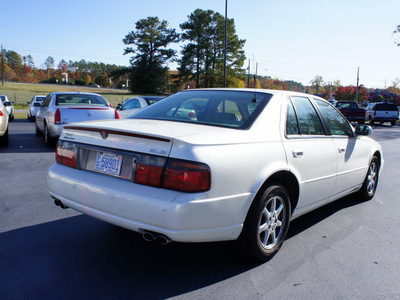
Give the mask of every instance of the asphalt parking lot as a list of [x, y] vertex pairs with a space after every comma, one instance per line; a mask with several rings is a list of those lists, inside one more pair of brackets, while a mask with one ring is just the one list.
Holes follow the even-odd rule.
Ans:
[[26, 120], [14, 120], [10, 125], [10, 146], [0, 150], [0, 299], [163, 299], [167, 298], [190, 299], [400, 299], [400, 204], [398, 194], [400, 171], [400, 126], [376, 125], [372, 137], [382, 144], [384, 152], [385, 166], [381, 175], [377, 193], [371, 201], [359, 204], [351, 196], [343, 198], [320, 209], [295, 220], [291, 225], [288, 238], [279, 253], [269, 262], [262, 264], [253, 263], [240, 256], [231, 243], [189, 244], [172, 243], [165, 246], [145, 242], [140, 235], [86, 216], [69, 209], [65, 210], [55, 206], [47, 191], [46, 180], [47, 170], [54, 162], [54, 148], [49, 148], [44, 145], [43, 139], [35, 136], [34, 125]]

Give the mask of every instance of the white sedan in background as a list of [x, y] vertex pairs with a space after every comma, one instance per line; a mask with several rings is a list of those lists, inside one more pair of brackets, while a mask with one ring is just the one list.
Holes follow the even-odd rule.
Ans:
[[[49, 169], [48, 178], [49, 191], [56, 204], [64, 208], [69, 207], [91, 216], [140, 233], [149, 241], [204, 242], [238, 240], [246, 254], [263, 261], [270, 259], [280, 248], [287, 235], [290, 220], [353, 192], [360, 201], [372, 199], [376, 191], [379, 173], [383, 165], [382, 147], [368, 136], [373, 131], [368, 125], [358, 125], [355, 129], [327, 100], [307, 94], [272, 90], [228, 89], [199, 89], [179, 92], [137, 113], [125, 120], [81, 123], [64, 126], [56, 151], [56, 163]], [[196, 118], [190, 118], [183, 114], [189, 108], [195, 110]]]
[[36, 115], [35, 131], [37, 136], [44, 135], [45, 144], [49, 146], [53, 145], [56, 140], [59, 136], [62, 130], [62, 126], [66, 124], [84, 121], [111, 119], [119, 119], [119, 114], [109, 103], [109, 102], [100, 95], [91, 93], [69, 92], [56, 92], [46, 96], [46, 97]]
[[118, 111], [121, 119], [126, 118], [132, 115], [140, 110], [153, 104], [159, 101], [165, 97], [161, 96], [142, 96], [140, 97], [135, 97], [126, 99], [123, 103], [118, 105], [117, 108]]
[[45, 95], [41, 96], [39, 95], [33, 97], [30, 102], [27, 102], [27, 104], [29, 104], [28, 108], [27, 117], [31, 122], [35, 121], [36, 115], [43, 102], [46, 97]]
[[0, 99], [7, 111], [9, 117], [9, 121], [12, 121], [14, 118], [14, 109], [13, 102], [9, 101], [8, 97], [5, 95], [0, 95]]
[[2, 101], [0, 101], [0, 146], [8, 146], [9, 142], [9, 136], [8, 132], [9, 122], [9, 117], [8, 112]]

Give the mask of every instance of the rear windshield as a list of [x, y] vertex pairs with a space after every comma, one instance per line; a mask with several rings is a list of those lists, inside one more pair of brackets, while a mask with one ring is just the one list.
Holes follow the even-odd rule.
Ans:
[[147, 97], [143, 97], [149, 106], [150, 105], [151, 105], [155, 103], [164, 98], [165, 97], [157, 96], [152, 97], [150, 96], [145, 96]]
[[55, 105], [61, 106], [66, 105], [70, 105], [101, 106], [108, 106], [108, 104], [105, 100], [105, 99], [98, 95], [86, 94], [60, 94], [56, 95], [56, 100]]
[[355, 109], [359, 108], [357, 104], [358, 103], [352, 102], [338, 102], [336, 105], [337, 108], [344, 108]]
[[373, 108], [377, 111], [398, 111], [397, 106], [393, 104], [387, 103], [382, 103], [380, 104], [376, 104], [375, 108]]
[[271, 94], [242, 91], [194, 90], [192, 91], [183, 91], [162, 100], [138, 112], [130, 117], [132, 119], [150, 119], [192, 123], [232, 128], [241, 129], [246, 129], [250, 127], [272, 96]]

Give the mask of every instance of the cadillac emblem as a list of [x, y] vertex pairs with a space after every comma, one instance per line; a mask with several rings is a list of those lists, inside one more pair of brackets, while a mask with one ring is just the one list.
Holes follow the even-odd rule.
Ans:
[[107, 139], [108, 135], [109, 134], [105, 131], [102, 131], [100, 132], [101, 136], [104, 140]]

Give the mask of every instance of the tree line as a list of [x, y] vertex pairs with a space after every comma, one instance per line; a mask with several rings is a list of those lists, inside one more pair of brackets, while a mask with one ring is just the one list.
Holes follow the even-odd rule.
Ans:
[[[68, 74], [68, 84], [86, 85], [95, 83], [105, 87], [123, 88], [129, 79], [128, 87], [132, 92], [142, 94], [169, 93], [189, 88], [223, 87], [225, 36], [225, 18], [220, 14], [211, 10], [197, 9], [187, 16], [187, 20], [179, 25], [180, 33], [174, 28], [169, 28], [168, 22], [157, 17], [147, 17], [136, 22], [134, 30], [129, 32], [122, 40], [125, 47], [123, 55], [131, 55], [129, 67], [94, 62], [62, 60], [56, 65], [54, 59], [50, 55], [44, 62], [42, 68], [36, 67], [31, 55], [22, 56], [12, 50], [1, 49], [1, 78], [9, 81], [34, 82], [67, 83], [65, 74]], [[376, 101], [383, 100], [391, 100], [400, 102], [399, 79], [395, 79], [392, 86], [384, 90], [369, 91], [362, 85], [358, 87], [352, 86], [342, 86], [339, 80], [325, 83], [321, 75], [316, 75], [310, 82], [309, 87], [294, 81], [287, 81], [265, 76], [256, 76], [250, 73], [244, 66], [246, 59], [244, 47], [246, 40], [237, 36], [234, 19], [226, 19], [227, 42], [226, 49], [226, 78], [228, 87], [247, 87], [269, 89], [289, 90], [317, 94], [327, 99], [334, 98], [338, 100], [354, 100], [357, 93], [359, 102], [371, 99], [371, 93]], [[173, 44], [180, 45], [180, 52], [172, 48]], [[176, 65], [176, 70], [170, 70], [170, 64]], [[400, 32], [400, 25], [396, 30]]]

